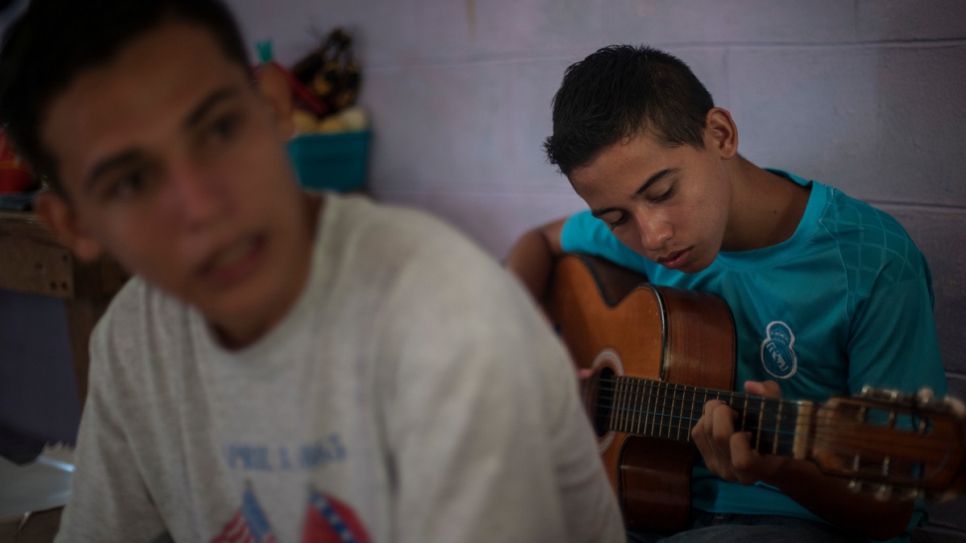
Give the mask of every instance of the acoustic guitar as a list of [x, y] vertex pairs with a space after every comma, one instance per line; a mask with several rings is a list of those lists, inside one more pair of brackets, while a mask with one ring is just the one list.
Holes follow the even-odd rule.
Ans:
[[962, 471], [965, 441], [963, 404], [957, 400], [933, 398], [927, 390], [913, 395], [869, 389], [854, 397], [835, 397], [822, 404], [763, 397], [734, 392], [735, 328], [729, 308], [723, 300], [710, 294], [651, 285], [641, 276], [603, 260], [569, 253], [556, 262], [545, 307], [578, 367], [594, 370], [584, 384], [584, 402], [597, 435], [603, 461], [620, 503], [627, 526], [634, 529], [673, 531], [686, 527], [690, 509], [690, 474], [696, 452], [690, 434], [707, 401], [722, 400], [739, 413], [735, 429], [751, 432], [753, 447], [763, 454], [783, 455], [813, 461], [825, 474], [848, 478], [853, 491], [873, 491], [881, 499], [947, 499], [966, 486]]

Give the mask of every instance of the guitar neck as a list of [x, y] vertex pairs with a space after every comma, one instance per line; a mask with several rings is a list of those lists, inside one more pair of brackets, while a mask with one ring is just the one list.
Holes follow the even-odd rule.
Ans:
[[691, 431], [702, 414], [706, 403], [713, 400], [722, 400], [739, 414], [735, 422], [736, 430], [751, 432], [751, 446], [760, 453], [805, 458], [813, 403], [805, 401], [792, 401], [683, 385], [626, 376], [600, 376], [595, 386], [595, 426], [634, 435], [689, 442], [691, 438]]

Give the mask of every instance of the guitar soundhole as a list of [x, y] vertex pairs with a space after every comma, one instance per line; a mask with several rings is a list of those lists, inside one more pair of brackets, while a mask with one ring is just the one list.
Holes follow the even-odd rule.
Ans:
[[585, 392], [585, 402], [594, 430], [598, 437], [603, 437], [610, 429], [610, 424], [614, 401], [615, 374], [612, 368], [604, 367], [587, 380]]

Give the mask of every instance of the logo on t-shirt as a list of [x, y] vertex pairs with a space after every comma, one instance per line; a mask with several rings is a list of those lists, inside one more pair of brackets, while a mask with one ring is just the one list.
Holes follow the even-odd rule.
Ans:
[[793, 349], [795, 337], [790, 327], [782, 321], [773, 321], [766, 327], [766, 337], [761, 346], [761, 358], [764, 369], [772, 376], [779, 379], [787, 379], [793, 376], [797, 370], [797, 357]]

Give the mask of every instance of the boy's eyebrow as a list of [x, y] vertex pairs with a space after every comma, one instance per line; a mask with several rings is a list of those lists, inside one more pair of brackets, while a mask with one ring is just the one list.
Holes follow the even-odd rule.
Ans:
[[[185, 128], [189, 128], [201, 121], [210, 110], [222, 101], [233, 97], [239, 93], [238, 89], [231, 87], [223, 87], [214, 91], [189, 113], [183, 124]], [[136, 149], [131, 149], [109, 157], [97, 163], [91, 171], [84, 185], [86, 191], [90, 191], [94, 186], [98, 178], [111, 169], [122, 166], [126, 163], [136, 161], [141, 153]]]
[[[655, 183], [673, 174], [678, 173], [679, 168], [666, 168], [666, 169], [659, 171], [652, 175], [634, 192], [633, 197], [635, 198], [640, 196], [651, 186]], [[619, 210], [618, 208], [612, 207], [591, 211], [593, 216], [599, 218], [600, 216], [610, 212]]]
[[233, 97], [239, 93], [238, 88], [230, 87], [223, 87], [214, 91], [205, 98], [186, 118], [184, 124], [184, 128], [189, 128], [196, 124], [215, 106], [222, 101]]
[[634, 197], [637, 197], [641, 195], [653, 184], [669, 176], [678, 172], [679, 168], [667, 168], [650, 176], [634, 193]]

